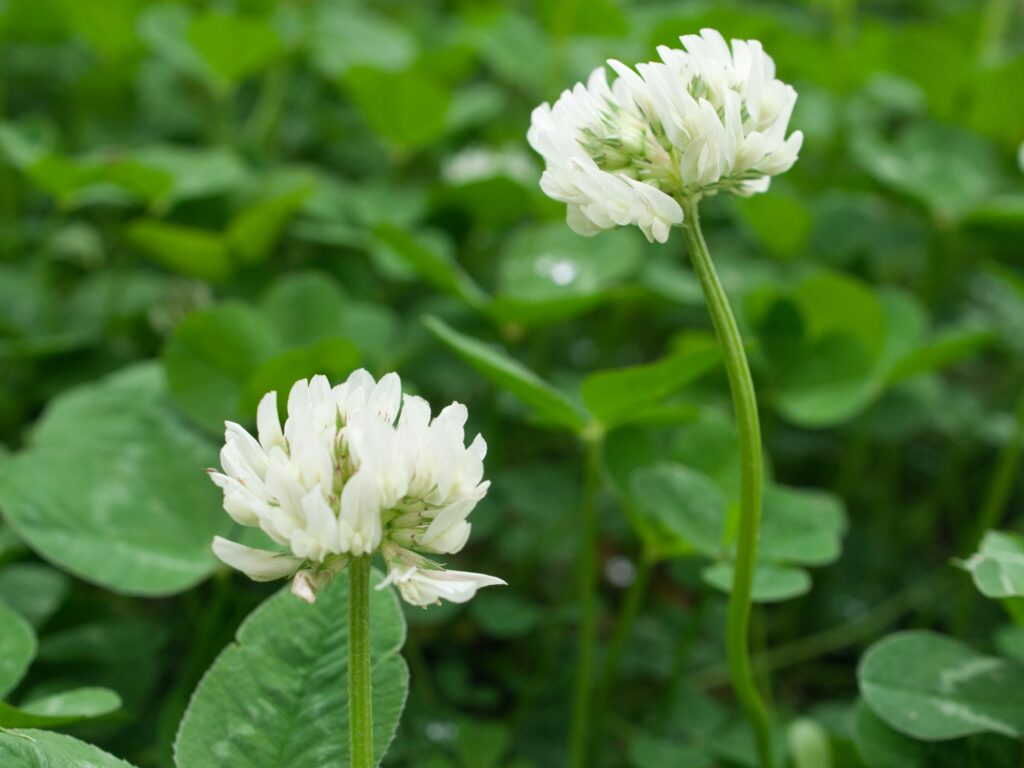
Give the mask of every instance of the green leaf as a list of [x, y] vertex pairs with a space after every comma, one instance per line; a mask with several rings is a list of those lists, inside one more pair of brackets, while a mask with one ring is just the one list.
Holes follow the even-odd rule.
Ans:
[[277, 329], [283, 342], [289, 345], [307, 344], [325, 337], [337, 335], [342, 328], [341, 319], [345, 298], [336, 280], [326, 273], [309, 271], [287, 274], [276, 280], [264, 296], [260, 306], [262, 313]]
[[814, 566], [828, 565], [838, 559], [841, 553], [841, 540], [846, 528], [846, 517], [841, 500], [832, 494], [770, 484], [765, 490], [758, 558], [765, 561]]
[[243, 210], [233, 218], [225, 233], [225, 241], [228, 249], [239, 263], [250, 264], [265, 261], [271, 254], [287, 224], [311, 193], [311, 186], [303, 186], [281, 195], [258, 201]]
[[586, 412], [553, 387], [499, 348], [490, 346], [454, 330], [442, 321], [433, 317], [428, 317], [423, 321], [430, 331], [474, 368], [500, 388], [513, 394], [533, 410], [541, 420], [575, 432], [581, 431], [587, 424]]
[[84, 687], [42, 697], [16, 707], [0, 701], [0, 728], [54, 728], [70, 724], [102, 717], [117, 711], [121, 706], [121, 698], [114, 692], [106, 688]]
[[24, 675], [36, 654], [37, 645], [35, 632], [32, 627], [23, 617], [7, 604], [0, 602], [0, 698], [15, 688]]
[[274, 28], [267, 19], [257, 17], [237, 16], [215, 11], [211, 11], [192, 17], [188, 27], [188, 41], [223, 85], [231, 88], [247, 77], [269, 67], [284, 51], [283, 43]]
[[226, 303], [190, 314], [177, 326], [163, 355], [171, 394], [177, 406], [195, 422], [215, 432], [220, 432], [226, 419], [249, 422], [255, 413], [242, 411], [245, 388], [250, 378], [264, 362], [280, 351], [281, 345], [276, 330], [258, 313], [247, 305], [239, 303]]
[[927, 745], [890, 728], [865, 704], [863, 700], [858, 700], [855, 716], [854, 740], [858, 752], [869, 768], [931, 768], [927, 754]]
[[168, 207], [175, 203], [205, 198], [228, 193], [243, 188], [250, 180], [250, 172], [234, 151], [221, 147], [193, 147], [158, 144], [137, 149], [126, 156], [135, 164], [160, 171], [172, 180], [170, 186], [156, 201], [163, 207]]
[[139, 711], [151, 701], [151, 697], [166, 669], [161, 660], [161, 653], [167, 641], [168, 629], [155, 619], [127, 618], [121, 617], [107, 618], [101, 617], [89, 622], [47, 632], [40, 642], [38, 657], [40, 662], [64, 669], [76, 668], [85, 669], [89, 685], [100, 685], [115, 690], [124, 701], [124, 708], [130, 712]]
[[503, 320], [520, 322], [547, 323], [572, 316], [586, 310], [607, 299], [610, 291], [639, 269], [644, 253], [641, 239], [635, 237], [635, 232], [623, 231], [607, 232], [596, 238], [580, 238], [561, 222], [552, 222], [543, 225], [522, 229], [513, 236], [501, 255], [499, 291], [495, 309]]
[[717, 364], [721, 358], [715, 339], [700, 337], [692, 344], [668, 357], [652, 363], [590, 374], [581, 384], [581, 393], [585, 405], [605, 426], [611, 427], [630, 422], [633, 415], [643, 407], [666, 397], [698, 378]]
[[412, 64], [416, 53], [416, 40], [409, 30], [367, 7], [349, 4], [338, 5], [332, 4], [316, 6], [316, 17], [312, 26], [311, 55], [313, 64], [328, 77], [338, 77], [354, 66], [368, 66], [383, 70], [404, 70]]
[[66, 597], [69, 587], [69, 579], [61, 572], [44, 564], [34, 563], [15, 563], [0, 570], [0, 602], [5, 602], [21, 614], [35, 627], [40, 627], [56, 612]]
[[451, 97], [450, 91], [434, 79], [419, 66], [402, 72], [393, 72], [360, 66], [347, 69], [342, 81], [352, 100], [375, 133], [402, 149], [411, 150], [423, 147], [438, 139], [445, 132]]
[[633, 505], [641, 519], [651, 528], [644, 537], [647, 541], [651, 556], [665, 558], [696, 551], [710, 557], [720, 556], [723, 549], [723, 533], [727, 503], [725, 496], [717, 484], [705, 475], [682, 465], [664, 463], [637, 469], [630, 477], [629, 488]]
[[264, 296], [261, 305], [262, 312], [277, 329], [283, 341], [289, 345], [305, 345], [327, 338], [343, 336], [353, 342], [368, 360], [388, 360], [391, 355], [397, 323], [394, 314], [385, 305], [356, 300], [345, 295], [335, 279], [326, 273], [309, 271], [292, 273], [277, 280]]
[[62, 734], [36, 730], [14, 730], [5, 732], [0, 730], [0, 763], [11, 768], [133, 768], [130, 764], [112, 756], [91, 745]]
[[[805, 594], [811, 589], [811, 579], [808, 573], [802, 569], [767, 563], [759, 563], [756, 567], [753, 580], [752, 601], [759, 603], [783, 602]], [[701, 576], [706, 583], [727, 594], [731, 592], [735, 576], [734, 565], [729, 562], [720, 562], [712, 565], [702, 571]]]
[[962, 563], [963, 567], [970, 572], [976, 586], [988, 598], [1001, 599], [1024, 596], [1024, 537], [1018, 534], [989, 530], [985, 535], [980, 545], [979, 551]]
[[209, 543], [215, 534], [225, 534], [231, 523], [221, 511], [220, 497], [203, 470], [216, 462], [216, 448], [181, 424], [170, 403], [160, 366], [149, 364], [126, 369], [114, 376], [77, 388], [53, 400], [32, 435], [28, 448], [0, 464], [0, 502], [9, 523], [26, 543], [49, 561], [85, 580], [122, 594], [154, 596], [178, 593], [205, 579], [216, 567]]
[[153, 220], [138, 220], [125, 229], [125, 237], [130, 243], [156, 262], [177, 273], [213, 282], [222, 282], [230, 276], [232, 268], [227, 250], [220, 236], [200, 229]]
[[737, 206], [743, 220], [761, 243], [775, 257], [785, 259], [793, 258], [801, 254], [807, 244], [813, 224], [811, 212], [802, 200], [773, 190], [772, 194], [737, 199]]
[[996, 335], [992, 331], [973, 329], [955, 329], [935, 336], [923, 345], [918, 347], [900, 359], [893, 367], [888, 376], [888, 382], [895, 383], [919, 375], [943, 369], [955, 363], [973, 356], [996, 340]]
[[891, 635], [872, 646], [862, 658], [858, 671], [861, 694], [872, 709], [886, 724], [900, 732], [921, 740], [942, 740], [989, 732], [1017, 738], [1024, 732], [1024, 668], [998, 658], [985, 656], [959, 641], [927, 631], [909, 631]]
[[981, 138], [955, 126], [919, 121], [911, 124], [890, 141], [862, 132], [853, 143], [854, 155], [865, 170], [883, 184], [914, 199], [926, 207], [933, 216], [942, 221], [955, 222], [968, 215], [994, 193], [1000, 179], [998, 159], [993, 147]]
[[[211, 754], [226, 765], [244, 765], [250, 768], [287, 768], [291, 766], [349, 765], [347, 679], [348, 646], [347, 633], [348, 578], [344, 571], [329, 588], [318, 595], [317, 604], [309, 605], [283, 590], [260, 605], [239, 628], [236, 641], [221, 653], [196, 690], [180, 726], [175, 745], [175, 764], [181, 768], [193, 768], [207, 763]], [[405, 701], [409, 675], [399, 652], [405, 637], [404, 620], [392, 590], [371, 592], [374, 716], [374, 746], [379, 761], [394, 735]], [[382, 578], [375, 572], [374, 584]]]
[[267, 360], [248, 377], [243, 390], [240, 411], [247, 414], [255, 414], [258, 403], [262, 396], [271, 391], [277, 391], [281, 405], [285, 403], [291, 387], [297, 380], [323, 374], [333, 381], [343, 380], [359, 365], [360, 353], [354, 344], [346, 338], [334, 337], [322, 339], [306, 346], [294, 347]]
[[384, 223], [375, 228], [374, 233], [378, 240], [387, 246], [416, 272], [421, 277], [439, 290], [459, 297], [471, 307], [482, 308], [488, 303], [489, 299], [479, 286], [462, 270], [449, 252], [440, 249], [425, 239], [389, 223]]

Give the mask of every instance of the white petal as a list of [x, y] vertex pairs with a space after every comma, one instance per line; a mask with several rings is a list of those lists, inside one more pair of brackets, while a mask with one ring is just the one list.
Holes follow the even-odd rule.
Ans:
[[215, 555], [225, 564], [242, 572], [255, 581], [270, 581], [282, 578], [291, 574], [301, 565], [302, 561], [298, 558], [274, 553], [245, 546], [218, 536], [213, 539], [212, 549]]
[[388, 373], [380, 379], [372, 391], [367, 404], [368, 409], [377, 414], [386, 422], [393, 423], [398, 413], [401, 402], [401, 384], [399, 376], [395, 373]]
[[476, 573], [427, 568], [414, 570], [411, 575], [404, 578], [400, 575], [394, 582], [403, 598], [412, 605], [425, 606], [438, 603], [443, 599], [455, 603], [464, 603], [473, 598], [480, 588], [507, 584], [503, 580], [496, 577]]
[[339, 541], [337, 545], [337, 552], [349, 552], [354, 556], [369, 554], [379, 545], [382, 533], [380, 495], [374, 479], [369, 473], [360, 471], [347, 482], [342, 492], [339, 523], [344, 523], [344, 527], [339, 524]]
[[286, 446], [277, 407], [277, 393], [273, 391], [264, 395], [257, 408], [257, 426], [259, 441], [264, 450], [268, 452], [275, 446], [284, 447]]

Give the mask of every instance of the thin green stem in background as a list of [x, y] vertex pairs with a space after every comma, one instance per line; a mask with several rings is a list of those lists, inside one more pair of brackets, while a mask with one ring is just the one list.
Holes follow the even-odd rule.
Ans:
[[586, 437], [587, 453], [583, 501], [580, 514], [579, 551], [577, 564], [580, 613], [577, 644], [577, 666], [575, 674], [572, 719], [570, 735], [570, 764], [572, 768], [588, 768], [591, 723], [593, 712], [593, 690], [597, 627], [598, 551], [597, 499], [599, 490], [601, 441], [599, 437]]
[[991, 65], [997, 62], [1003, 56], [1006, 45], [1007, 32], [1010, 28], [1014, 12], [1014, 0], [988, 0], [984, 10], [981, 15], [978, 36], [978, 58], [981, 65]]
[[606, 693], [615, 685], [623, 653], [645, 597], [653, 565], [647, 557], [641, 557], [636, 572], [624, 598], [610, 641], [605, 659], [602, 689]]
[[370, 588], [371, 556], [362, 556], [353, 559], [349, 567], [349, 667], [348, 674], [349, 708], [350, 768], [374, 768], [371, 662], [370, 609]]
[[1024, 445], [1024, 390], [1019, 397], [1016, 408], [1016, 421], [1014, 433], [1003, 447], [992, 474], [989, 479], [983, 505], [978, 517], [978, 522], [972, 534], [970, 545], [967, 549], [972, 550], [978, 545], [987, 531], [998, 526], [1003, 518], [1017, 479]]
[[685, 215], [685, 231], [691, 260], [704, 294], [722, 351], [737, 422], [741, 468], [741, 497], [734, 579], [728, 608], [727, 631], [727, 658], [735, 693], [753, 729], [759, 758], [763, 768], [772, 768], [772, 756], [770, 723], [767, 709], [756, 686], [752, 672], [749, 639], [750, 612], [761, 510], [763, 471], [760, 429], [755, 391], [741, 336], [727, 297], [716, 272], [701, 230], [696, 200], [684, 200], [683, 204]]

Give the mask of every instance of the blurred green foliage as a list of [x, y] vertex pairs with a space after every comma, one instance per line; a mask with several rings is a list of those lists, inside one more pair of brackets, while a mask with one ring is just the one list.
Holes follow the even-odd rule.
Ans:
[[[753, 745], [723, 686], [724, 591], [729, 591], [738, 466], [728, 396], [700, 294], [679, 237], [652, 247], [634, 230], [578, 238], [536, 186], [541, 167], [524, 142], [530, 111], [610, 57], [637, 62], [703, 26], [762, 41], [800, 97], [792, 125], [808, 135], [798, 164], [755, 199], [709, 199], [703, 209], [711, 248], [744, 327], [759, 390], [771, 474], [757, 582], [756, 658], [776, 677], [779, 751], [796, 768], [864, 768], [1020, 765], [1020, 694], [1005, 687], [1022, 674], [1019, 594], [999, 591], [1002, 548], [987, 547], [972, 576], [1003, 603], [982, 601], [950, 558], [971, 556], [987, 527], [1019, 528], [1024, 366], [1024, 173], [1024, 9], [1012, 0], [469, 1], [237, 0], [202, 2], [0, 0], [0, 588], [0, 728], [45, 709], [78, 736], [143, 768], [174, 765], [170, 748], [192, 690], [268, 589], [219, 570], [206, 543], [230, 525], [206, 476], [224, 419], [251, 423], [258, 396], [316, 372], [339, 378], [356, 366], [393, 371], [436, 403], [460, 399], [489, 443], [490, 496], [474, 514], [474, 539], [456, 566], [498, 574], [511, 584], [465, 605], [407, 612], [411, 695], [385, 765], [424, 768], [545, 768], [563, 765], [577, 608], [572, 573], [582, 460], [576, 439], [603, 437], [600, 729], [595, 766], [754, 766]], [[915, 726], [893, 684], [941, 698], [944, 670], [977, 660], [1013, 670], [983, 681], [971, 702], [1010, 728]], [[41, 749], [114, 766], [123, 764], [54, 734], [34, 741], [0, 737], [0, 763], [20, 765]], [[929, 627], [960, 639], [908, 632], [876, 646], [856, 673], [864, 648], [895, 627]], [[934, 748], [908, 737], [966, 737]]]

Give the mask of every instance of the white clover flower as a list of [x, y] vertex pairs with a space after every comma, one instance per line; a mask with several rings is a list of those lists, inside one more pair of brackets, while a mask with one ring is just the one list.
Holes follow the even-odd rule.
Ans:
[[553, 106], [546, 103], [534, 109], [528, 141], [547, 163], [540, 183], [545, 194], [568, 205], [567, 222], [574, 231], [586, 235], [620, 225], [637, 225], [650, 241], [666, 242], [672, 226], [683, 222], [682, 201], [726, 191], [745, 196], [767, 190], [771, 177], [791, 168], [804, 139], [800, 130], [785, 136], [797, 95], [794, 88], [775, 78], [775, 65], [757, 40], [732, 40], [731, 48], [717, 31], [705, 28], [700, 34], [680, 37], [685, 50], [658, 47], [661, 61], [638, 64], [634, 70], [615, 60], [607, 62], [619, 77], [609, 86], [604, 66], [595, 70], [587, 82], [564, 92]]
[[451, 555], [463, 549], [471, 529], [467, 518], [490, 484], [482, 479], [486, 441], [479, 434], [466, 448], [464, 426], [468, 416], [465, 406], [454, 402], [432, 419], [429, 403], [419, 397], [401, 394], [400, 378], [392, 372], [376, 382], [366, 370], [359, 370], [333, 389], [324, 375], [296, 382], [288, 396], [288, 416], [282, 430], [275, 391], [263, 396], [257, 411], [258, 440], [237, 424], [227, 422], [221, 461], [223, 472], [211, 471], [212, 480], [224, 491], [224, 509], [238, 524], [261, 529], [283, 549], [277, 553], [249, 547], [216, 536], [212, 549], [222, 561], [260, 582], [293, 576], [293, 593], [310, 601], [352, 558], [382, 550], [389, 573], [383, 586], [394, 583], [407, 601], [418, 606], [437, 602], [442, 598], [464, 603], [481, 587], [505, 583], [494, 577], [450, 571], [410, 550]]

